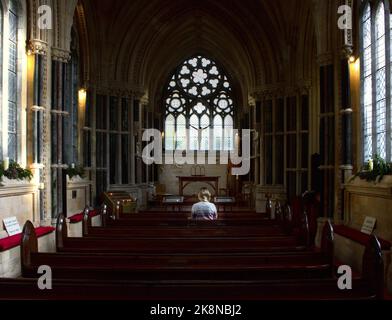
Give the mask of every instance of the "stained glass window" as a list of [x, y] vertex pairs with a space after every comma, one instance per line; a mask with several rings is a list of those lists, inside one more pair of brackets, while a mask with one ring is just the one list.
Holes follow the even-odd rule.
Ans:
[[[64, 110], [68, 112], [69, 116], [64, 119], [63, 140], [64, 156], [63, 163], [67, 164], [78, 163], [78, 121], [79, 113], [78, 115], [79, 97], [79, 51], [77, 31], [73, 27], [71, 35], [71, 60], [65, 67], [66, 72], [65, 77], [65, 103]], [[85, 142], [84, 149], [90, 149], [89, 132], [85, 132]], [[90, 167], [91, 165], [89, 161], [85, 161], [86, 167]]]
[[15, 1], [10, 1], [9, 16], [9, 36], [8, 40], [9, 50], [8, 73], [8, 153], [10, 160], [17, 161], [17, 58], [18, 24], [17, 7]]
[[[3, 46], [0, 46], [0, 97], [2, 96], [3, 86], [3, 79], [2, 75], [3, 71], [3, 66], [2, 61], [3, 63]], [[0, 43], [3, 43], [3, 9], [1, 3], [0, 4]], [[0, 140], [0, 159], [2, 159], [3, 155], [2, 147], [2, 143]], [[1, 106], [3, 104], [1, 103], [0, 103]], [[1, 124], [0, 127], [1, 129]]]
[[[231, 150], [234, 145], [234, 138], [233, 134], [234, 124], [234, 102], [232, 96], [232, 90], [229, 81], [227, 77], [214, 61], [201, 56], [197, 56], [183, 62], [177, 69], [175, 73], [171, 78], [168, 85], [165, 96], [165, 104], [166, 108], [165, 121], [165, 146], [166, 150], [208, 150], [213, 147], [215, 150]], [[230, 130], [224, 131], [227, 127]]]
[[[390, 81], [387, 81], [388, 68], [392, 61], [390, 53], [386, 50], [392, 43], [390, 38], [392, 34], [387, 38], [387, 30], [392, 30], [392, 26], [391, 22], [392, 16], [386, 12], [384, 1], [380, 1], [377, 6], [371, 6], [369, 2], [364, 6], [361, 19], [362, 33], [361, 58], [362, 62], [361, 76], [362, 96], [363, 144], [363, 159], [365, 163], [376, 154], [389, 161], [392, 160], [391, 155], [392, 142], [390, 130], [386, 116], [391, 107], [388, 102], [392, 88], [387, 87]], [[389, 19], [384, 18], [389, 15]]]
[[385, 142], [386, 138], [386, 78], [385, 39], [385, 13], [384, 4], [381, 2], [377, 10], [375, 24], [376, 22], [376, 120], [377, 152], [382, 158], [386, 159], [386, 146]]

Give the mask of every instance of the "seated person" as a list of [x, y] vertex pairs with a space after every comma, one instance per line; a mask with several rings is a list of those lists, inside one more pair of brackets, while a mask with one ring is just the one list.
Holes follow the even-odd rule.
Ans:
[[204, 220], [211, 221], [216, 220], [218, 219], [218, 215], [216, 206], [212, 203], [210, 203], [211, 198], [211, 194], [209, 190], [206, 188], [202, 188], [198, 195], [200, 202], [193, 205], [192, 210], [192, 219], [195, 220]]

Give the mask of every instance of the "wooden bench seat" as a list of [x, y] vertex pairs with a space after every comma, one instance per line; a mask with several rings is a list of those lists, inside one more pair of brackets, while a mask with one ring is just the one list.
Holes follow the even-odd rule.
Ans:
[[[72, 216], [68, 218], [70, 223], [73, 224], [77, 223], [82, 222], [84, 216], [84, 212], [81, 213], [73, 215]], [[99, 210], [89, 210], [89, 214], [90, 218], [96, 217], [96, 216], [100, 215], [100, 214]]]
[[[55, 278], [60, 278], [110, 279], [117, 280], [147, 279], [164, 280], [174, 279], [178, 280], [213, 279], [229, 280], [248, 279], [294, 278], [329, 277], [332, 273], [332, 240], [329, 245], [324, 247], [322, 252], [309, 254], [309, 252], [301, 254], [277, 254], [269, 255], [265, 254], [253, 255], [240, 254], [236, 255], [231, 254], [227, 255], [221, 254], [217, 255], [205, 254], [209, 249], [203, 247], [199, 248], [201, 255], [160, 255], [150, 256], [145, 254], [137, 256], [133, 255], [113, 254], [109, 255], [97, 254], [83, 254], [75, 252], [74, 254], [43, 254], [37, 252], [36, 239], [31, 224], [26, 223], [24, 230], [23, 250], [24, 254], [22, 262], [23, 275], [27, 277], [37, 276], [37, 271], [40, 265], [50, 265]], [[322, 239], [331, 239], [327, 232], [332, 232], [330, 226], [326, 226]], [[175, 244], [167, 243], [166, 239], [158, 239], [160, 243], [172, 248]], [[155, 252], [165, 252], [167, 248], [161, 247]], [[141, 243], [143, 252], [147, 252], [145, 243]], [[58, 226], [65, 227], [60, 218]], [[238, 244], [243, 246], [243, 241], [237, 239]], [[103, 239], [108, 242], [108, 237]]]
[[[336, 278], [318, 279], [320, 274], [311, 274], [309, 279], [304, 279], [288, 280], [283, 274], [298, 272], [303, 275], [305, 269], [313, 266], [318, 257], [322, 258], [321, 253], [311, 252], [306, 246], [302, 246], [302, 252], [288, 250], [284, 254], [280, 254], [280, 248], [269, 246], [263, 249], [262, 244], [268, 243], [264, 237], [257, 240], [239, 239], [205, 239], [191, 240], [183, 239], [179, 242], [157, 238], [153, 240], [132, 239], [131, 245], [126, 238], [109, 237], [79, 239], [67, 249], [68, 242], [65, 223], [57, 223], [58, 247], [66, 250], [72, 249], [67, 253], [48, 255], [37, 253], [34, 229], [26, 223], [24, 231], [22, 255], [24, 267], [32, 267], [32, 271], [41, 263], [54, 262], [54, 271], [53, 290], [39, 290], [35, 279], [9, 280], [0, 280], [0, 298], [63, 300], [76, 299], [171, 300], [175, 299], [180, 301], [197, 299], [210, 300], [222, 299], [255, 300], [297, 299], [318, 300], [343, 300], [383, 298], [383, 279], [381, 249], [376, 237], [372, 238], [366, 249], [363, 260], [363, 274], [361, 279], [354, 279], [353, 290], [343, 291], [338, 288]], [[321, 252], [330, 252], [333, 236], [325, 237], [328, 227], [324, 228]], [[135, 280], [131, 277], [127, 280], [126, 275], [132, 275], [135, 267], [147, 277], [154, 279]], [[276, 280], [266, 280], [258, 274], [270, 274], [276, 274]], [[81, 279], [59, 279], [58, 276], [69, 277], [69, 271]], [[118, 265], [121, 276], [116, 280], [116, 269]], [[130, 256], [137, 251], [140, 255]], [[166, 274], [162, 273], [162, 263]], [[199, 252], [193, 250], [195, 245]], [[214, 249], [211, 253], [211, 242]]]
[[[19, 234], [12, 236], [1, 239], [0, 240], [0, 252], [3, 252], [19, 246], [21, 242], [22, 236], [22, 234]], [[51, 227], [39, 227], [34, 229], [37, 237], [42, 237], [51, 233], [55, 231], [55, 228]]]
[[[120, 225], [125, 226], [180, 226], [197, 225], [201, 225], [206, 224], [206, 222], [198, 221], [191, 220], [186, 217], [173, 218], [160, 218], [156, 217], [146, 218], [142, 218], [124, 219], [113, 221], [108, 221], [107, 224], [109, 226], [116, 226]], [[271, 223], [270, 221], [262, 219], [245, 219], [227, 218], [223, 219], [221, 218], [214, 222], [209, 222], [207, 223], [223, 226], [235, 226], [240, 225], [247, 226], [262, 225], [266, 225], [270, 224], [275, 225], [275, 223]]]
[[[358, 230], [342, 225], [334, 225], [334, 229], [336, 233], [337, 234], [354, 241], [364, 246], [366, 246], [370, 240], [371, 236], [361, 232], [362, 231]], [[387, 251], [391, 249], [391, 242], [380, 238], [377, 239], [379, 240], [382, 250]]]
[[[50, 265], [55, 278], [60, 278], [110, 279], [117, 280], [147, 279], [166, 280], [172, 279], [183, 280], [208, 279], [212, 280], [217, 279], [225, 280], [248, 279], [294, 278], [329, 277], [332, 273], [332, 230], [330, 226], [324, 228], [323, 237], [324, 241], [329, 241], [329, 245], [324, 246], [322, 252], [307, 252], [296, 254], [276, 253], [272, 255], [254, 252], [253, 256], [245, 253], [206, 255], [204, 248], [200, 248], [201, 254], [197, 255], [183, 254], [161, 255], [101, 254], [62, 253], [48, 254], [38, 253], [34, 231], [30, 223], [26, 223], [24, 228], [22, 269], [24, 277], [32, 277], [37, 276], [37, 271], [40, 265]], [[58, 228], [66, 227], [63, 223], [64, 217], [59, 217]], [[241, 247], [244, 251], [248, 252], [248, 247]], [[239, 243], [243, 245], [242, 239]], [[161, 242], [166, 239], [160, 239]]]
[[137, 238], [121, 238], [92, 237], [90, 238], [69, 238], [64, 241], [64, 246], [58, 250], [63, 251], [87, 251], [85, 250], [112, 252], [160, 252], [164, 253], [171, 252], [199, 252], [203, 250], [210, 253], [223, 252], [241, 252], [246, 248], [247, 252], [262, 252], [268, 250], [272, 251], [281, 248], [306, 248], [298, 243], [295, 238], [286, 237], [269, 239], [249, 239], [227, 238], [217, 238], [213, 239], [209, 238], [185, 239], [177, 238], [166, 239], [158, 238], [147, 238], [143, 239]]
[[182, 237], [256, 237], [260, 236], [267, 237], [285, 236], [285, 232], [280, 227], [251, 227], [247, 228], [241, 227], [229, 227], [221, 228], [217, 227], [213, 228], [193, 227], [162, 228], [154, 227], [109, 227], [105, 228], [95, 227], [90, 227], [86, 236], [106, 236], [110, 235], [115, 236], [129, 236], [134, 238], [139, 237], [149, 237], [159, 238], [167, 237], [169, 238]]
[[345, 291], [338, 289], [336, 279], [303, 279], [299, 282], [298, 280], [255, 281], [131, 281], [103, 281], [67, 279], [53, 279], [53, 290], [39, 290], [35, 279], [1, 279], [0, 284], [0, 300], [7, 300], [15, 299], [22, 300], [107, 300], [116, 301], [121, 300], [144, 301], [189, 301], [193, 300], [202, 301], [231, 300], [243, 301], [296, 300], [371, 300], [381, 298], [371, 289], [367, 280], [353, 279], [353, 290]]
[[30, 269], [25, 268], [24, 277], [37, 277], [38, 266], [46, 264], [51, 266], [53, 277], [59, 279], [69, 278], [113, 280], [231, 280], [259, 280], [278, 279], [327, 278], [332, 276], [332, 267], [324, 257], [306, 256], [302, 257], [274, 257], [276, 258], [254, 256], [245, 258], [236, 256], [216, 257], [207, 256], [190, 259], [182, 259], [178, 257], [166, 259], [153, 257], [148, 259], [137, 259], [111, 256], [111, 260], [104, 258], [91, 258], [92, 263], [86, 261], [88, 257], [73, 257], [72, 261], [46, 255], [41, 256], [32, 254], [32, 265]]

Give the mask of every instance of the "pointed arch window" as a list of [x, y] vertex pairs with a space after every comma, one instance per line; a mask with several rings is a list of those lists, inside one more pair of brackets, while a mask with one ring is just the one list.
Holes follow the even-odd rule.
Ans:
[[8, 154], [10, 159], [16, 161], [17, 159], [17, 136], [18, 122], [17, 120], [18, 116], [17, 107], [18, 103], [17, 99], [18, 73], [18, 5], [15, 0], [11, 0], [9, 4], [9, 17], [8, 56], [9, 54], [8, 63]]
[[215, 62], [202, 56], [197, 56], [187, 60], [180, 65], [172, 76], [166, 89], [165, 96], [165, 150], [206, 150], [213, 149], [218, 151], [223, 150], [231, 150], [234, 145], [233, 131], [234, 127], [234, 102], [232, 96], [232, 89], [228, 78]]
[[366, 162], [376, 154], [389, 161], [392, 161], [391, 148], [392, 150], [391, 104], [391, 92], [392, 88], [391, 67], [392, 58], [390, 50], [386, 50], [391, 46], [392, 26], [391, 22], [392, 16], [389, 9], [390, 4], [387, 0], [370, 3], [370, 1], [365, 2], [362, 9], [361, 20], [361, 89], [362, 95], [361, 100], [363, 136], [363, 161]]
[[[0, 52], [0, 115], [3, 108], [2, 107], [3, 86], [3, 34], [4, 30], [3, 21], [4, 20], [3, 15], [4, 14], [3, 9], [1, 2], [0, 3]], [[4, 158], [3, 157], [2, 142], [1, 136], [0, 138], [0, 159]], [[2, 126], [0, 123], [0, 128], [1, 130]]]
[[[69, 146], [64, 149], [64, 157], [63, 162], [66, 164], [78, 163], [78, 140], [79, 136], [78, 132], [79, 110], [78, 111], [79, 103], [80, 73], [79, 70], [79, 36], [76, 28], [74, 26], [71, 31], [71, 58], [65, 67], [65, 103], [64, 108], [68, 115], [64, 120], [63, 127], [64, 125], [63, 144]], [[88, 148], [88, 140], [87, 144], [83, 147]], [[89, 164], [87, 160], [85, 164]]]

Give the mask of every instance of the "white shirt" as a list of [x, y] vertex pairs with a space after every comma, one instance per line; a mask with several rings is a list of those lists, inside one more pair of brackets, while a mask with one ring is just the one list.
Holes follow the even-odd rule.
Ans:
[[192, 219], [197, 220], [217, 220], [218, 217], [217, 210], [216, 206], [212, 203], [208, 202], [200, 202], [192, 206]]

